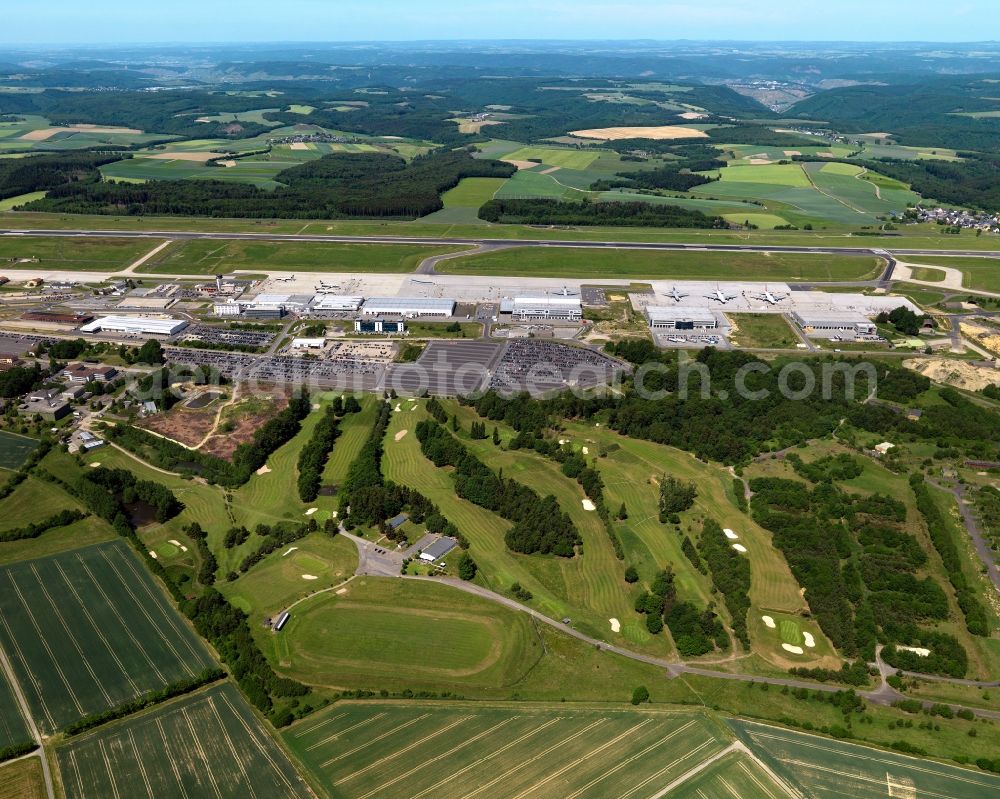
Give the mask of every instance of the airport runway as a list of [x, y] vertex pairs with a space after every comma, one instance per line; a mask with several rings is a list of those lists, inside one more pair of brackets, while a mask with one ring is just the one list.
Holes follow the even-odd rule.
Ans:
[[1000, 251], [913, 249], [889, 249], [878, 247], [799, 246], [754, 244], [638, 242], [562, 240], [468, 238], [441, 238], [406, 236], [353, 236], [230, 232], [97, 230], [0, 229], [0, 236], [22, 236], [171, 239], [176, 240], [204, 239], [215, 240], [252, 240], [360, 244], [406, 244], [436, 246], [505, 247], [551, 247], [560, 248], [692, 251], [781, 252], [811, 254], [851, 254], [889, 257], [889, 253], [900, 255], [939, 255], [993, 257], [1000, 258]]

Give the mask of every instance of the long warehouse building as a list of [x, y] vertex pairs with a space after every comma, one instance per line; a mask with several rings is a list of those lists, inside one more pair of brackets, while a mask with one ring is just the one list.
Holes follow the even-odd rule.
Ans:
[[806, 334], [816, 334], [852, 332], [858, 335], [873, 335], [877, 333], [877, 326], [867, 317], [857, 311], [822, 311], [803, 310], [793, 312], [793, 318]]
[[453, 315], [457, 300], [448, 298], [406, 297], [373, 297], [365, 301], [360, 312], [366, 316], [400, 316], [409, 318], [430, 317], [446, 318]]
[[146, 335], [173, 336], [186, 328], [189, 324], [186, 320], [171, 318], [158, 318], [115, 316], [109, 316], [100, 318], [80, 328], [83, 333], [112, 332], [121, 333], [127, 335]]

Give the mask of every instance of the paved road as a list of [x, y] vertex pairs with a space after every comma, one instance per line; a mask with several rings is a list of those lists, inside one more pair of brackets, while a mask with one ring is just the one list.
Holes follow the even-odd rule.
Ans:
[[985, 537], [974, 514], [965, 499], [965, 486], [958, 484], [951, 488], [929, 481], [932, 486], [950, 493], [955, 497], [964, 525], [995, 589], [1000, 594], [1000, 569], [997, 565], [994, 551]]
[[[196, 239], [225, 240], [252, 240], [370, 244], [409, 244], [435, 246], [447, 245], [466, 246], [546, 247], [566, 248], [694, 251], [779, 252], [815, 254], [843, 254], [874, 255], [890, 259], [889, 275], [883, 274], [882, 280], [892, 279], [891, 270], [894, 264], [889, 253], [882, 247], [853, 247], [752, 244], [637, 242], [582, 240], [495, 239], [488, 238], [397, 236], [357, 236], [302, 234], [178, 231], [132, 231], [120, 230], [0, 229], [0, 236], [21, 236], [78, 237], [191, 240]], [[898, 255], [944, 255], [990, 257], [1000, 258], [1000, 251], [913, 249], [893, 249], [892, 253]]]

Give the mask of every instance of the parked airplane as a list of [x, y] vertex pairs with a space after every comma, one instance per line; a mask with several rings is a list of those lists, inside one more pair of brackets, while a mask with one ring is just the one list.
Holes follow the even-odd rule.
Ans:
[[778, 295], [773, 293], [765, 287], [765, 291], [761, 294], [753, 295], [754, 299], [761, 300], [768, 303], [768, 304], [775, 305], [786, 299], [786, 295]]
[[290, 282], [295, 281], [296, 277], [293, 273], [291, 276], [285, 277], [278, 277], [274, 278], [275, 281], [280, 282]]
[[667, 296], [671, 298], [676, 302], [680, 302], [680, 300], [688, 296], [687, 294], [683, 294], [678, 292], [676, 286], [672, 286], [670, 292], [667, 293]]
[[726, 304], [731, 300], [736, 298], [739, 295], [728, 295], [718, 288], [710, 295], [705, 295], [708, 299], [719, 302], [722, 304]]

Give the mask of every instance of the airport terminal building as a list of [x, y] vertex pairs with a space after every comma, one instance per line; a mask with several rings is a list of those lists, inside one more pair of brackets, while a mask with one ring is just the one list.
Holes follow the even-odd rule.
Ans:
[[654, 331], [683, 331], [717, 329], [719, 325], [718, 320], [713, 312], [707, 308], [654, 306], [646, 306], [646, 312], [650, 327]]
[[100, 318], [80, 328], [80, 332], [87, 333], [110, 332], [133, 336], [149, 335], [158, 336], [173, 336], [185, 329], [189, 324], [186, 320], [171, 318], [158, 318], [110, 316]]
[[406, 297], [373, 297], [366, 300], [361, 309], [363, 316], [399, 316], [409, 318], [431, 317], [436, 318], [447, 318], [453, 315], [457, 300], [448, 298]]
[[564, 296], [520, 296], [501, 302], [501, 313], [510, 313], [513, 319], [519, 321], [558, 321], [577, 322], [582, 319], [582, 310], [581, 301], [578, 297]]

